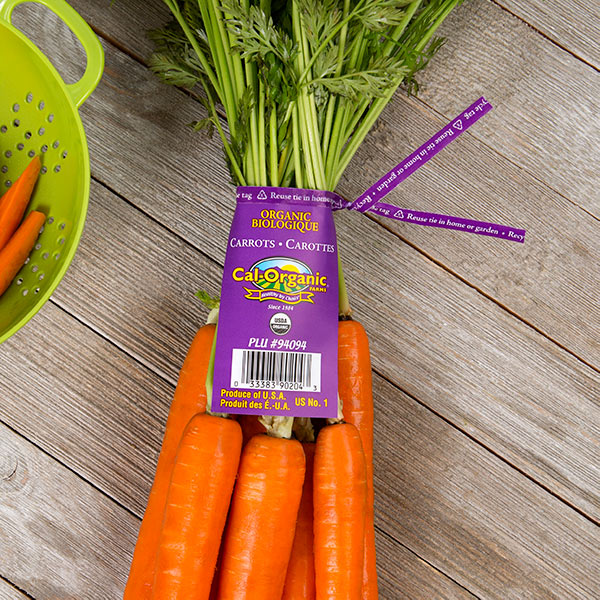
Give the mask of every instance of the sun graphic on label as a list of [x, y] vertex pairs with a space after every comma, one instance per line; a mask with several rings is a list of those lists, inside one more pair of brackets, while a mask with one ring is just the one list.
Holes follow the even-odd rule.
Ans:
[[268, 290], [274, 290], [290, 294], [296, 294], [306, 289], [308, 285], [304, 280], [306, 275], [311, 275], [312, 273], [308, 266], [300, 261], [286, 257], [272, 257], [274, 258], [264, 259], [252, 266], [251, 271], [258, 269], [259, 275], [254, 281], [254, 284], [261, 289]]

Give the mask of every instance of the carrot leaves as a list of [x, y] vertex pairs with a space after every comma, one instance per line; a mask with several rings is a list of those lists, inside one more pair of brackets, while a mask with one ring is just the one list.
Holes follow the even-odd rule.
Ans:
[[194, 123], [194, 128], [215, 127], [222, 140], [228, 164], [235, 184], [310, 187], [333, 190], [363, 140], [399, 86], [404, 84], [410, 94], [419, 90], [414, 76], [427, 65], [442, 43], [433, 34], [460, 0], [164, 0], [174, 17], [163, 29], [149, 32], [156, 48], [149, 66], [166, 83], [189, 89], [199, 87], [209, 116]]

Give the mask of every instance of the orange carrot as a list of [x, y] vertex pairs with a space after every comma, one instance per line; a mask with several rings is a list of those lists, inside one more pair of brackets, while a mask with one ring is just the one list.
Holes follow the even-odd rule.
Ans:
[[163, 515], [169, 484], [178, 446], [185, 428], [192, 417], [197, 413], [204, 412], [206, 407], [206, 383], [208, 364], [215, 332], [215, 325], [205, 325], [199, 329], [191, 344], [181, 370], [171, 406], [152, 488], [150, 492], [144, 517], [140, 528], [123, 600], [148, 600], [151, 596], [154, 577], [154, 568]]
[[39, 156], [35, 156], [23, 172], [4, 195], [0, 200], [0, 250], [6, 245], [21, 221], [31, 197], [32, 192], [38, 177], [41, 167], [41, 162]]
[[178, 451], [169, 487], [158, 548], [152, 600], [208, 600], [220, 545], [239, 462], [242, 442], [242, 433], [239, 424], [233, 420], [201, 413], [192, 418], [183, 435]]
[[252, 436], [266, 432], [265, 426], [259, 421], [259, 417], [255, 415], [238, 415], [238, 421], [242, 429], [243, 435], [243, 445], [245, 446]]
[[315, 600], [316, 593], [315, 586], [315, 574], [313, 544], [313, 467], [315, 447], [315, 443], [302, 443], [306, 459], [306, 472], [292, 549], [287, 571], [286, 578], [282, 600]]
[[32, 211], [27, 216], [23, 222], [14, 233], [6, 245], [0, 251], [0, 296], [4, 293], [24, 263], [31, 251], [38, 237], [46, 218], [44, 213], [37, 211]]
[[317, 600], [360, 600], [362, 592], [365, 514], [367, 498], [366, 464], [359, 433], [354, 425], [347, 423], [325, 426], [318, 434], [314, 462], [314, 540], [316, 595]]
[[224, 540], [223, 557], [220, 569], [219, 596], [220, 600], [281, 600], [286, 573], [292, 547], [305, 472], [305, 456], [300, 442], [259, 434], [251, 438], [243, 451]]
[[347, 320], [338, 322], [338, 391], [343, 404], [343, 414], [346, 421], [356, 426], [360, 435], [366, 460], [367, 474], [367, 504], [365, 528], [365, 544], [363, 570], [363, 581], [362, 600], [377, 600], [378, 594], [375, 548], [373, 475], [373, 409], [372, 378], [368, 338], [362, 325], [358, 321]]

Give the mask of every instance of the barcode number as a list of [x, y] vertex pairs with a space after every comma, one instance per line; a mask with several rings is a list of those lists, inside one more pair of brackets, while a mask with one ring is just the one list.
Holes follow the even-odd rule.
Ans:
[[232, 388], [255, 389], [290, 390], [320, 392], [321, 382], [321, 353], [250, 350], [242, 349], [233, 349], [232, 357], [231, 384]]

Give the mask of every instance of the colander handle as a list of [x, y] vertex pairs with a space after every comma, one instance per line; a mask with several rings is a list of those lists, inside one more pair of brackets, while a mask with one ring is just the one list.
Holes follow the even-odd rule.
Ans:
[[17, 5], [28, 2], [35, 2], [46, 7], [56, 14], [71, 30], [81, 43], [87, 56], [86, 70], [80, 80], [72, 84], [66, 84], [66, 88], [76, 107], [80, 107], [96, 87], [101, 78], [104, 66], [104, 54], [100, 41], [86, 22], [65, 0], [0, 0], [0, 18], [10, 23], [13, 10]]

